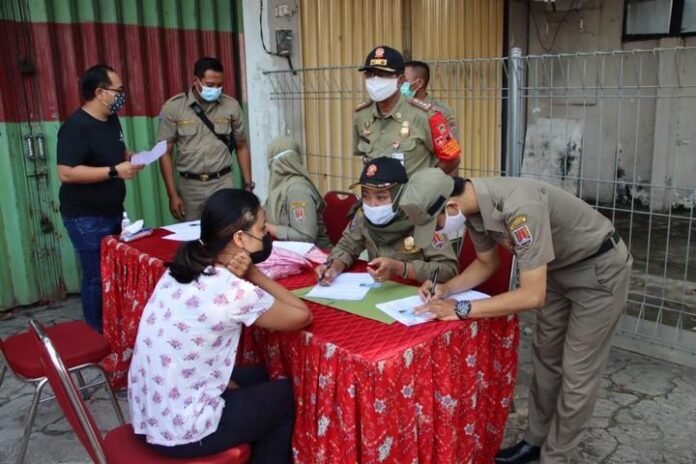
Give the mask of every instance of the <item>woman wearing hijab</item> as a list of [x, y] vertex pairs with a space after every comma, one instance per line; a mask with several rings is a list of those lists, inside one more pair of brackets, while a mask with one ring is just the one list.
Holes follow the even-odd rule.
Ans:
[[325, 204], [319, 192], [312, 182], [304, 165], [299, 144], [292, 138], [283, 136], [275, 139], [270, 143], [267, 153], [270, 173], [268, 198], [265, 207], [267, 218], [266, 228], [277, 239], [315, 243], [320, 248], [328, 249], [332, 248], [322, 216]]

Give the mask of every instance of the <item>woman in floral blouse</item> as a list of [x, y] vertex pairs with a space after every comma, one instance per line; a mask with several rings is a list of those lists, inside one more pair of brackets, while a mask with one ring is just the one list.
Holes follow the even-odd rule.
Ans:
[[242, 325], [255, 325], [276, 330], [298, 330], [311, 323], [311, 313], [301, 300], [258, 270], [255, 264], [267, 259], [273, 245], [265, 229], [265, 213], [256, 196], [243, 190], [225, 189], [213, 194], [206, 202], [202, 216], [200, 240], [184, 243], [158, 283], [142, 314], [128, 378], [128, 391], [130, 415], [135, 432], [158, 451], [171, 457], [193, 458], [217, 453], [245, 442], [252, 443], [252, 463], [285, 463], [290, 461], [290, 445], [294, 416], [292, 388], [288, 379], [269, 381], [263, 368], [243, 368], [234, 366]]

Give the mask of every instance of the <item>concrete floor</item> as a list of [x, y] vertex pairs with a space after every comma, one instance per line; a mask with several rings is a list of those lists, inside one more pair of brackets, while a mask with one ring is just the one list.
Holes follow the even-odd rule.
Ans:
[[[616, 349], [611, 352], [609, 364], [603, 375], [600, 397], [592, 422], [572, 463], [586, 463], [629, 464], [640, 463], [691, 464], [696, 462], [696, 422], [693, 418], [696, 413], [696, 371]], [[51, 401], [40, 404], [25, 463], [88, 463], [89, 459], [55, 402]], [[0, 463], [15, 463], [17, 447], [22, 434], [24, 417], [32, 394], [31, 387], [18, 381], [11, 375], [6, 375], [4, 383], [0, 387]], [[533, 325], [525, 319], [522, 324], [522, 337], [518, 381], [515, 398], [516, 411], [510, 415], [504, 445], [513, 444], [523, 435], [526, 424], [528, 387], [531, 373], [530, 346]], [[10, 334], [26, 329], [29, 318], [34, 317], [45, 323], [77, 319], [82, 317], [78, 298], [71, 298], [57, 305], [20, 310], [0, 316], [0, 337], [4, 338]], [[94, 393], [89, 405], [100, 427], [110, 429], [116, 425], [116, 419], [103, 389]], [[126, 400], [121, 400], [122, 408], [127, 417]]]

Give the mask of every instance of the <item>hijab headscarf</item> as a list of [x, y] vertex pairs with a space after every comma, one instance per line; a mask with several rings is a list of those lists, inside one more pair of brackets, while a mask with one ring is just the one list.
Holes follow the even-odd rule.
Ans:
[[314, 203], [311, 207], [317, 208], [317, 235], [315, 239], [316, 245], [322, 248], [329, 249], [332, 245], [328, 237], [325, 224], [324, 225], [322, 215], [326, 206], [325, 201], [310, 178], [303, 162], [300, 145], [293, 139], [285, 136], [274, 139], [270, 144], [267, 153], [269, 168], [269, 191], [265, 209], [268, 222], [275, 224], [287, 225], [287, 219], [283, 219], [291, 213], [287, 210], [288, 193], [293, 184], [301, 183], [310, 188]]
[[291, 184], [305, 180], [315, 193], [319, 209], [323, 209], [325, 205], [322, 197], [312, 182], [304, 165], [299, 144], [291, 137], [282, 136], [275, 139], [269, 144], [267, 152], [270, 173], [268, 197], [265, 209], [269, 223], [278, 224], [285, 206], [287, 193]]

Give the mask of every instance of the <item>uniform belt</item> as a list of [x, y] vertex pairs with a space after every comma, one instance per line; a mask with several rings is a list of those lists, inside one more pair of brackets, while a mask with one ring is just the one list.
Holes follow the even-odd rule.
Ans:
[[186, 172], [179, 172], [178, 174], [182, 177], [186, 179], [193, 179], [205, 182], [211, 180], [219, 178], [226, 174], [231, 173], [231, 167], [227, 167], [215, 173], [206, 173], [198, 174]]
[[614, 248], [614, 246], [620, 242], [621, 238], [616, 229], [608, 238], [604, 240], [597, 251], [593, 254], [582, 260], [582, 261], [586, 261], [599, 256]]

